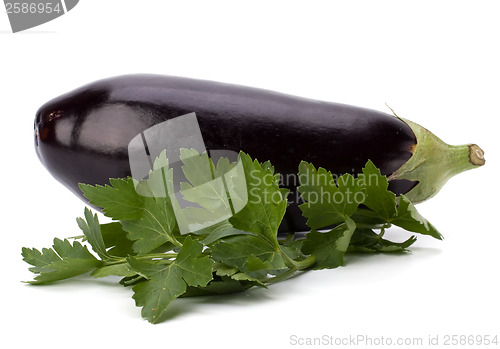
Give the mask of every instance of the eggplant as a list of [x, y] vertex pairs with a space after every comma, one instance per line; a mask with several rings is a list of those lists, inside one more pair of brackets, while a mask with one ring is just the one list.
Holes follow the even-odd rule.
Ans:
[[[303, 98], [266, 90], [210, 81], [170, 76], [139, 74], [107, 78], [83, 86], [47, 102], [37, 111], [35, 121], [35, 148], [41, 162], [53, 176], [88, 204], [78, 186], [79, 183], [103, 185], [109, 183], [109, 178], [122, 178], [131, 175], [128, 152], [128, 146], [133, 138], [154, 125], [195, 112], [207, 151], [220, 150], [243, 151], [260, 161], [270, 160], [282, 178], [295, 178], [301, 159], [339, 175], [346, 173], [359, 173], [367, 160], [371, 160], [389, 180], [389, 189], [398, 194], [404, 194], [415, 203], [421, 202], [435, 195], [449, 178], [458, 173], [484, 164], [484, 153], [476, 144], [450, 146], [416, 123], [379, 111], [342, 104]], [[294, 231], [307, 229], [297, 203], [297, 182], [281, 184], [291, 190], [291, 203], [279, 231]]]

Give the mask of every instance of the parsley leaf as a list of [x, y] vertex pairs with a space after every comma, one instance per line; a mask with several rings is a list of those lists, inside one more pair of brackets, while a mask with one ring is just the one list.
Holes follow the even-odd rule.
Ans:
[[55, 238], [51, 249], [42, 248], [42, 252], [36, 249], [23, 248], [22, 251], [23, 260], [34, 267], [28, 269], [37, 275], [34, 280], [27, 283], [36, 284], [42, 284], [65, 279], [84, 274], [100, 266], [102, 262], [97, 259], [88, 251], [86, 246], [83, 246], [78, 242], [74, 240], [73, 245], [67, 240], [62, 240]]
[[279, 245], [277, 241], [277, 232], [286, 210], [287, 204], [286, 198], [288, 190], [279, 187], [277, 178], [272, 167], [260, 164], [257, 160], [253, 161], [246, 153], [240, 153], [240, 159], [243, 165], [245, 177], [247, 185], [248, 201], [244, 208], [229, 219], [234, 228], [255, 234], [266, 241], [278, 251]]
[[198, 230], [212, 226], [231, 217], [234, 211], [231, 205], [231, 199], [228, 192], [224, 174], [215, 173], [215, 167], [211, 159], [206, 152], [201, 154], [193, 149], [181, 149], [182, 171], [187, 181], [180, 182], [180, 193], [185, 201], [196, 205], [190, 205], [181, 209], [181, 205], [173, 205], [182, 234], [194, 233]]
[[87, 184], [80, 183], [79, 187], [82, 191], [85, 197], [90, 200], [90, 203], [94, 205], [102, 208], [105, 215], [117, 220], [126, 220], [137, 219], [141, 216], [144, 205], [144, 201], [145, 197], [138, 194], [136, 191], [134, 180], [130, 177], [122, 179], [110, 178], [110, 185], [101, 186], [99, 185], [94, 186]]
[[[165, 195], [164, 178], [171, 175], [169, 172], [165, 173], [163, 166], [169, 166], [164, 151], [155, 162], [153, 170], [149, 173], [149, 178], [139, 182], [129, 177], [125, 179], [110, 179], [110, 185], [102, 186], [95, 186], [80, 184], [80, 188], [92, 204], [102, 207], [106, 215], [120, 221], [123, 228], [128, 233], [127, 237], [134, 242], [133, 247], [134, 252], [138, 254], [145, 254], [167, 242], [180, 246], [175, 236], [177, 226], [175, 217], [169, 197]], [[96, 246], [102, 252], [101, 248]]]
[[96, 278], [105, 277], [114, 275], [115, 276], [130, 277], [138, 274], [132, 269], [128, 263], [121, 263], [119, 264], [105, 265], [101, 267], [94, 270], [90, 275]]
[[253, 235], [239, 235], [226, 238], [219, 241], [211, 247], [212, 258], [216, 261], [236, 268], [244, 273], [256, 278], [262, 279], [269, 273], [286, 268], [285, 262], [281, 253], [274, 248], [268, 241]]
[[402, 194], [398, 199], [395, 194], [388, 190], [388, 184], [387, 177], [380, 174], [380, 172], [370, 160], [363, 169], [363, 175], [360, 180], [366, 191], [366, 195], [365, 199], [362, 203], [370, 209], [369, 211], [365, 210], [358, 210], [357, 214], [358, 220], [363, 220], [363, 216], [368, 220], [379, 220], [385, 223], [396, 225], [409, 231], [431, 236], [438, 239], [442, 239], [442, 235], [438, 232], [436, 228], [420, 215], [412, 203]]
[[133, 250], [133, 242], [127, 238], [127, 232], [123, 230], [122, 225], [118, 222], [110, 222], [112, 223], [100, 224], [101, 235], [108, 253], [113, 256], [125, 257], [129, 255], [134, 255], [135, 253]]
[[146, 254], [165, 243], [170, 242], [177, 246], [181, 246], [174, 234], [177, 230], [176, 221], [170, 201], [167, 197], [146, 197], [144, 208], [139, 219], [121, 221], [124, 230], [128, 232], [127, 238], [134, 241], [133, 248], [134, 252], [138, 254]]
[[[288, 190], [279, 186], [280, 176], [269, 161], [261, 163], [241, 151], [236, 162], [222, 157], [215, 163], [207, 153], [199, 154], [194, 149], [181, 149], [181, 162], [171, 167], [164, 151], [155, 161], [148, 177], [139, 182], [130, 178], [110, 179], [110, 185], [96, 186], [81, 183], [80, 187], [92, 204], [102, 208], [105, 215], [113, 219], [112, 223], [100, 224], [97, 215], [85, 208], [84, 216], [76, 220], [84, 235], [79, 237], [93, 249], [99, 260], [81, 242], [55, 239], [52, 248], [42, 250], [23, 248], [22, 253], [24, 260], [31, 265], [30, 271], [37, 274], [31, 284], [43, 284], [68, 278], [89, 272], [96, 278], [114, 275], [122, 277], [120, 284], [131, 287], [136, 305], [142, 308], [141, 315], [153, 324], [165, 319], [169, 303], [179, 297], [240, 292], [252, 287], [264, 287], [286, 279], [301, 270], [334, 268], [344, 265], [344, 255], [350, 251], [373, 252], [403, 252], [417, 240], [414, 235], [402, 242], [393, 242], [383, 238], [386, 229], [393, 224], [412, 232], [442, 238], [434, 226], [421, 216], [411, 202], [403, 195], [398, 197], [388, 190], [388, 180], [370, 160], [358, 175], [345, 174], [337, 178], [324, 168], [316, 168], [310, 163], [301, 161], [298, 171], [300, 183], [298, 190], [305, 201], [300, 207], [311, 230], [305, 235], [290, 235], [284, 239], [278, 236], [278, 229], [286, 212]], [[174, 178], [179, 181], [179, 170], [184, 174], [183, 181], [174, 184]]]
[[403, 242], [392, 242], [381, 237], [384, 235], [384, 229], [379, 235], [371, 229], [359, 229], [358, 227], [355, 231], [351, 239], [350, 245], [348, 251], [365, 252], [403, 252], [407, 251], [407, 248], [413, 244], [417, 240], [415, 236], [412, 236]]
[[306, 202], [300, 206], [304, 216], [308, 218], [307, 225], [313, 229], [319, 229], [334, 224], [342, 223], [355, 212], [359, 204], [356, 198], [363, 194], [363, 189], [358, 184], [358, 180], [349, 174], [341, 175], [337, 181], [334, 179], [332, 173], [322, 168], [317, 169], [311, 164], [304, 161], [299, 164], [299, 175], [300, 185], [298, 189], [301, 195]]
[[97, 214], [93, 215], [91, 211], [86, 207], [84, 212], [85, 220], [82, 218], [77, 218], [77, 223], [80, 228], [83, 232], [93, 249], [99, 256], [102, 260], [109, 259], [113, 259], [106, 250], [106, 247], [103, 240], [98, 219]]
[[335, 268], [344, 265], [343, 260], [344, 255], [348, 247], [356, 226], [354, 222], [348, 218], [344, 224], [337, 225], [337, 226], [329, 231], [324, 233], [313, 230], [307, 234], [307, 237], [303, 243], [302, 252], [306, 254], [312, 254], [316, 256], [317, 261], [313, 268], [314, 269]]
[[431, 223], [430, 223], [422, 216], [420, 214], [412, 203], [403, 195], [401, 195], [399, 203], [397, 210], [397, 215], [390, 222], [393, 224], [405, 229], [409, 231], [416, 232], [425, 235], [429, 235], [437, 239], [442, 239], [443, 237]]
[[[307, 225], [313, 229], [307, 234], [302, 246], [301, 252], [316, 256], [316, 262], [312, 268], [316, 269], [333, 268], [343, 265], [343, 257], [348, 247], [356, 226], [355, 222], [350, 217], [357, 209], [360, 203], [358, 197], [365, 197], [363, 188], [355, 177], [349, 174], [342, 175], [336, 181], [331, 173], [323, 168], [316, 169], [312, 164], [302, 161], [299, 167], [299, 175], [300, 185], [298, 189], [306, 202], [300, 206], [304, 216], [308, 218]], [[319, 232], [318, 230], [332, 225], [336, 226], [327, 232]]]
[[375, 167], [372, 161], [368, 161], [359, 177], [359, 183], [365, 188], [366, 196], [364, 199], [363, 204], [379, 215], [382, 219], [389, 220], [396, 216], [396, 195], [388, 190], [388, 181], [386, 176], [382, 176], [379, 169]]
[[228, 236], [246, 234], [251, 234], [234, 228], [232, 224], [230, 224], [228, 220], [224, 220], [224, 221], [217, 223], [205, 228], [199, 230], [194, 233], [197, 235], [207, 236], [201, 242], [208, 245], [220, 239]]
[[[360, 250], [374, 252], [384, 252], [403, 251], [414, 242], [416, 238], [412, 237], [402, 243], [395, 243], [381, 238], [382, 234], [377, 234], [371, 229], [384, 229], [393, 224], [410, 231], [432, 236], [440, 240], [441, 236], [434, 226], [422, 217], [405, 196], [398, 197], [388, 189], [387, 177], [382, 175], [372, 162], [368, 161], [357, 178], [347, 174], [340, 176], [336, 181], [331, 173], [322, 168], [317, 169], [311, 164], [302, 161], [299, 167], [299, 179], [301, 184], [298, 189], [306, 202], [300, 206], [304, 216], [308, 218], [307, 223], [312, 229], [305, 237], [301, 251], [305, 254], [314, 255], [317, 259], [313, 269], [333, 268], [343, 265], [343, 255], [349, 250]], [[327, 232], [317, 231], [328, 228]], [[351, 241], [355, 235], [355, 242]]]
[[151, 261], [143, 261], [133, 257], [128, 258], [130, 266], [138, 273], [145, 277], [148, 280], [138, 284], [133, 287], [135, 301], [137, 306], [142, 307], [141, 315], [152, 323], [156, 323], [161, 320], [164, 313], [171, 301], [185, 293], [188, 286], [206, 286], [212, 278], [212, 269], [213, 261], [207, 256], [202, 256], [202, 251], [203, 245], [188, 236], [184, 241], [184, 243], [176, 259], [167, 264]]

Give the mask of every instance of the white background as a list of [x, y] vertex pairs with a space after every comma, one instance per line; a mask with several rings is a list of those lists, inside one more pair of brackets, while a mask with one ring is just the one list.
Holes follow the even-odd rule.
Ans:
[[[0, 35], [1, 197], [1, 283], [2, 341], [21, 347], [49, 344], [54, 348], [141, 347], [178, 348], [182, 345], [210, 348], [297, 348], [289, 338], [294, 335], [302, 338], [326, 335], [341, 338], [365, 334], [374, 338], [421, 337], [425, 344], [429, 336], [462, 335], [500, 335], [499, 235], [498, 220], [500, 62], [500, 6], [497, 1], [215, 1], [164, 1], [86, 0], [61, 18], [24, 32], [11, 34], [6, 13], [0, 13]], [[116, 284], [116, 279], [97, 280], [87, 277], [37, 288], [20, 282], [33, 278], [20, 254], [22, 247], [49, 247], [54, 236], [62, 238], [80, 234], [74, 218], [83, 214], [84, 204], [49, 175], [36, 158], [33, 143], [33, 118], [38, 107], [49, 99], [88, 82], [113, 75], [141, 72], [176, 75], [249, 85], [317, 99], [346, 103], [386, 111], [386, 102], [400, 115], [421, 124], [450, 144], [477, 143], [486, 151], [486, 166], [454, 177], [437, 196], [417, 207], [443, 234], [444, 242], [421, 236], [409, 255], [348, 256], [344, 268], [311, 272], [274, 286], [225, 297], [174, 300], [167, 321], [154, 326], [143, 320], [131, 297], [132, 291]], [[391, 231], [398, 239], [407, 233]]]

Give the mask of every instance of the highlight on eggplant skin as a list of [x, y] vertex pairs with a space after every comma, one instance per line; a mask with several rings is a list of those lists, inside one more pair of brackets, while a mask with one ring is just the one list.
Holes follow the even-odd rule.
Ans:
[[[476, 145], [450, 146], [416, 123], [379, 111], [341, 104], [303, 98], [266, 90], [217, 82], [162, 75], [139, 74], [112, 77], [88, 84], [53, 99], [39, 108], [35, 120], [35, 147], [40, 161], [54, 177], [87, 203], [78, 187], [78, 183], [107, 185], [109, 178], [122, 178], [131, 175], [127, 149], [129, 142], [138, 134], [154, 125], [179, 116], [195, 112], [207, 150], [231, 150], [237, 152], [241, 150], [260, 161], [270, 160], [278, 173], [287, 178], [296, 174], [300, 161], [305, 160], [339, 175], [345, 173], [359, 173], [367, 160], [371, 160], [388, 177], [391, 190], [397, 194], [406, 194], [415, 204], [435, 195], [450, 177], [458, 173], [484, 164], [484, 152]], [[284, 183], [291, 191], [291, 203], [280, 231], [305, 230], [305, 220], [295, 202], [297, 197], [296, 183]]]

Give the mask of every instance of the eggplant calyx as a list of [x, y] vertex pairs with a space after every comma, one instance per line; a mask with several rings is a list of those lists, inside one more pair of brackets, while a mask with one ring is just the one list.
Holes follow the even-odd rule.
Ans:
[[403, 179], [420, 182], [404, 195], [415, 204], [426, 200], [436, 195], [446, 182], [452, 177], [462, 172], [482, 166], [485, 162], [483, 150], [475, 144], [455, 145], [450, 145], [444, 142], [427, 129], [411, 121], [398, 117], [412, 129], [416, 137], [417, 142], [415, 146], [411, 149], [412, 155], [408, 161], [387, 178], [388, 180]]

